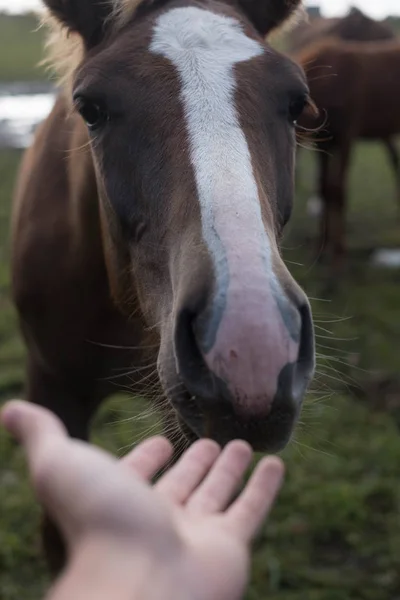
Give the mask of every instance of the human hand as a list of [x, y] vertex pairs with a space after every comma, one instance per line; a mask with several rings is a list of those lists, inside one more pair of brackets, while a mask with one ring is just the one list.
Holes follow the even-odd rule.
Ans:
[[1, 419], [4, 425], [23, 445], [27, 454], [32, 481], [38, 498], [60, 526], [69, 548], [70, 564], [66, 574], [55, 588], [53, 598], [106, 598], [109, 590], [112, 598], [168, 599], [225, 600], [241, 599], [248, 577], [249, 546], [263, 520], [271, 508], [282, 479], [283, 467], [279, 459], [270, 457], [261, 460], [241, 495], [228, 507], [252, 458], [250, 447], [242, 441], [231, 442], [223, 451], [211, 440], [201, 440], [192, 445], [175, 465], [152, 486], [148, 482], [171, 457], [172, 448], [166, 439], [157, 437], [145, 441], [120, 461], [100, 449], [69, 438], [59, 420], [45, 409], [22, 402], [11, 402], [2, 411]]

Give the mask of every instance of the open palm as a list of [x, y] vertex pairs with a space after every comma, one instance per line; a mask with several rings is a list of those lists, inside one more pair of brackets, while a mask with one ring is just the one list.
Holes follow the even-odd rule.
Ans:
[[[168, 572], [167, 581], [171, 588], [171, 598], [206, 600], [233, 600], [241, 597], [247, 581], [250, 543], [271, 507], [281, 482], [283, 467], [277, 458], [262, 458], [239, 498], [230, 504], [251, 461], [252, 452], [246, 442], [233, 441], [222, 451], [212, 440], [201, 440], [192, 445], [174, 466], [152, 486], [151, 479], [170, 459], [173, 449], [166, 439], [159, 437], [146, 440], [120, 461], [105, 452], [88, 444], [70, 439], [58, 419], [47, 410], [21, 402], [12, 402], [2, 412], [2, 422], [22, 443], [27, 453], [33, 484], [39, 499], [57, 522], [64, 534], [72, 558], [81, 548], [90, 545], [90, 540], [96, 540], [96, 547], [110, 545], [114, 550], [108, 560], [130, 565], [129, 557], [147, 556], [157, 579], [157, 568]], [[170, 593], [164, 588], [157, 597], [168, 599]]]

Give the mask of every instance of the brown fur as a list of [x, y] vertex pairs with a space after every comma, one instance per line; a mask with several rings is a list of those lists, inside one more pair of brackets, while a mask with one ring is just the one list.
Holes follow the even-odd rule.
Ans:
[[[42, 63], [48, 70], [56, 75], [58, 83], [60, 87], [65, 87], [70, 91], [74, 74], [84, 58], [85, 50], [84, 43], [81, 36], [77, 32], [71, 31], [53, 15], [50, 10], [46, 10], [42, 17], [41, 24], [47, 31], [45, 46], [45, 58]], [[109, 0], [113, 6], [110, 16], [110, 20], [113, 30], [117, 32], [132, 18], [143, 0]]]
[[[358, 9], [354, 8], [344, 18], [326, 19], [317, 19], [308, 25], [304, 25], [293, 31], [289, 39], [289, 50], [295, 57], [308, 71], [309, 77], [314, 83], [313, 87], [317, 86], [318, 77], [322, 78], [324, 84], [326, 79], [337, 78], [337, 73], [333, 73], [330, 62], [330, 58], [326, 56], [326, 65], [322, 65], [314, 71], [313, 63], [315, 55], [324, 47], [335, 46], [337, 40], [343, 40], [349, 42], [389, 41], [396, 38], [394, 31], [387, 25], [369, 18]], [[339, 155], [335, 158], [331, 157], [333, 152], [341, 153], [339, 149], [334, 146], [333, 139], [334, 133], [331, 129], [330, 122], [335, 118], [333, 114], [334, 104], [350, 102], [349, 89], [344, 86], [340, 88], [337, 79], [336, 84], [332, 81], [327, 85], [321, 85], [315, 94], [323, 108], [319, 122], [309, 119], [310, 115], [302, 121], [309, 124], [311, 128], [315, 128], [316, 124], [322, 126], [322, 130], [316, 139], [318, 150], [320, 196], [324, 199], [334, 183], [335, 173], [339, 173], [339, 179], [337, 183], [339, 187], [337, 213], [341, 211], [340, 205], [344, 202], [341, 190], [342, 186], [340, 182], [341, 174], [347, 170], [339, 167], [347, 162], [347, 152], [343, 152], [341, 162]], [[397, 197], [400, 204], [400, 158], [394, 140], [389, 136], [381, 138], [394, 172], [397, 188]], [[334, 243], [329, 232], [332, 228], [330, 224], [332, 220], [328, 213], [332, 214], [336, 211], [332, 207], [325, 209], [325, 213], [321, 223], [321, 236], [317, 247], [318, 258], [324, 257], [322, 252], [326, 240], [327, 246]], [[346, 73], [352, 65], [345, 65], [343, 60], [340, 68], [341, 78], [346, 77]], [[336, 255], [343, 254], [343, 243], [338, 241]], [[343, 237], [344, 228], [343, 224], [334, 228]], [[335, 96], [324, 97], [335, 91]], [[331, 166], [336, 162], [338, 166]], [[333, 219], [338, 220], [334, 214]], [[375, 46], [371, 46], [372, 52]], [[340, 258], [336, 262], [341, 263]]]
[[[320, 162], [320, 194], [326, 206], [321, 226], [320, 252], [322, 244], [331, 245], [336, 264], [341, 263], [345, 247], [345, 188], [352, 147], [357, 139], [377, 139], [384, 140], [390, 152], [391, 137], [400, 133], [400, 43], [397, 39], [364, 43], [329, 39], [316, 42], [298, 54], [298, 59], [308, 73], [311, 96], [320, 110], [320, 120], [304, 119], [299, 123], [307, 127], [319, 127], [325, 121], [315, 140], [320, 151], [317, 155]], [[400, 174], [397, 153], [394, 148], [391, 158], [395, 168], [399, 191], [398, 196], [400, 204]]]
[[302, 21], [291, 31], [287, 37], [287, 51], [291, 54], [296, 54], [298, 51], [312, 43], [317, 39], [329, 34], [332, 28], [339, 20], [338, 18], [319, 18], [312, 21]]
[[358, 41], [385, 40], [392, 39], [395, 35], [394, 31], [386, 24], [373, 20], [367, 16], [358, 9], [352, 9], [344, 18], [319, 18], [309, 22], [300, 22], [298, 26], [291, 31], [287, 38], [288, 44], [288, 50], [290, 54], [296, 54], [304, 48], [325, 37], [333, 37], [349, 41]]

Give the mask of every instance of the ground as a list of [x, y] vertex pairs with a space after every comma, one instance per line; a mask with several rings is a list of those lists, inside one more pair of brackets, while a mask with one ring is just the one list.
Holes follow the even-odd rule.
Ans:
[[[326, 270], [314, 264], [310, 253], [317, 222], [305, 212], [306, 200], [313, 190], [314, 177], [312, 152], [301, 154], [295, 211], [284, 245], [284, 254], [290, 268], [311, 297], [316, 324], [319, 363], [316, 381], [305, 403], [301, 421], [291, 444], [283, 453], [287, 468], [286, 482], [278, 503], [255, 545], [251, 583], [247, 600], [395, 600], [400, 598], [400, 381], [400, 356], [398, 350], [400, 335], [400, 270], [376, 270], [368, 265], [370, 253], [375, 247], [400, 245], [400, 230], [392, 177], [380, 145], [359, 145], [354, 157], [351, 180], [348, 222], [350, 252], [349, 267], [332, 298], [326, 295]], [[16, 443], [0, 431], [0, 600], [39, 600], [48, 582], [39, 547], [38, 528], [39, 511], [30, 490], [23, 457]], [[9, 294], [9, 250], [7, 245], [11, 194], [20, 154], [12, 151], [2, 151], [0, 159], [0, 402], [22, 393], [24, 352]], [[141, 437], [157, 432], [157, 421], [141, 398], [115, 397], [103, 406], [93, 426], [93, 440], [121, 456]]]

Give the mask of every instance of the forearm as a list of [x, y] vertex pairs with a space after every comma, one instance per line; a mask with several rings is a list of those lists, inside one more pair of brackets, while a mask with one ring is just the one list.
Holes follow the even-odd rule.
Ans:
[[46, 600], [190, 600], [184, 590], [179, 588], [179, 583], [176, 578], [177, 569], [170, 566], [168, 558], [163, 564], [139, 549], [133, 551], [131, 547], [124, 548], [120, 542], [114, 546], [108, 541], [104, 543], [94, 540], [81, 547], [75, 554], [65, 572], [59, 579], [49, 593]]

